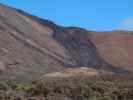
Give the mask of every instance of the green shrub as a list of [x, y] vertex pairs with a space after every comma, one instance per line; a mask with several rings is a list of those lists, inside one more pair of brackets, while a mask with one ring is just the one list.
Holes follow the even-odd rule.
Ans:
[[122, 79], [118, 77], [118, 81], [116, 77], [113, 81], [112, 77], [113, 78], [112, 76], [111, 79], [106, 78], [102, 79], [103, 78], [97, 79], [98, 78], [91, 79], [87, 77], [72, 77], [70, 78], [46, 78], [43, 80], [35, 81], [31, 83], [24, 83], [18, 82], [14, 80], [2, 81], [0, 83], [0, 100], [28, 100], [28, 98], [35, 98], [39, 96], [41, 96], [45, 98], [47, 100], [117, 100], [132, 100], [133, 96], [133, 78], [129, 79]]

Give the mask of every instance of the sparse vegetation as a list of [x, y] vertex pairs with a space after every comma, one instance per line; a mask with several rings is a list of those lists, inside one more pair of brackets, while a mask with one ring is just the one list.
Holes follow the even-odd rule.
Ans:
[[127, 79], [123, 77], [114, 77], [112, 76], [107, 78], [105, 77], [99, 78], [95, 77], [95, 78], [82, 77], [60, 78], [46, 78], [42, 80], [35, 81], [31, 83], [21, 83], [14, 80], [2, 81], [0, 83], [0, 100], [132, 100], [133, 98], [133, 77], [131, 76]]

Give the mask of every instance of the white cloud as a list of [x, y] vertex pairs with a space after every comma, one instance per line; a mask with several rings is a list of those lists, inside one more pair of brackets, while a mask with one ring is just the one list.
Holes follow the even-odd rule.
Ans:
[[122, 30], [133, 31], [133, 18], [126, 18], [128, 19], [124, 19], [120, 24], [120, 25], [119, 29]]

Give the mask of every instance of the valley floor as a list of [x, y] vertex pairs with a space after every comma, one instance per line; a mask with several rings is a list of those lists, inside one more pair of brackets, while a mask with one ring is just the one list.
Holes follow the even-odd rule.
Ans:
[[84, 76], [77, 77], [61, 78], [57, 78], [48, 77], [41, 80], [37, 80], [29, 83], [24, 83], [14, 80], [1, 80], [0, 83], [0, 100], [132, 100], [133, 98], [133, 75], [130, 75], [126, 76], [107, 76], [91, 77], [91, 78]]

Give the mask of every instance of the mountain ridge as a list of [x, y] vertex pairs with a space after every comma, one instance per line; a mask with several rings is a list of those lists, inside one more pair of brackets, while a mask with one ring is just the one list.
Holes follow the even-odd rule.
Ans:
[[132, 45], [133, 41], [133, 37], [132, 32], [124, 31], [100, 32], [89, 31], [85, 29], [77, 27], [63, 27], [55, 24], [51, 21], [42, 19], [38, 17], [29, 14], [21, 10], [16, 9], [8, 7], [4, 5], [0, 5], [0, 52], [1, 50], [0, 57], [0, 69], [7, 73], [11, 73], [13, 76], [25, 79], [36, 78], [40, 77], [45, 74], [52, 72], [55, 72], [67, 69], [68, 68], [82, 67], [86, 67], [93, 68], [97, 70], [104, 70], [109, 72], [113, 72], [116, 74], [125, 74], [133, 72], [132, 65], [133, 65], [132, 61], [133, 55], [130, 53], [133, 49]]

